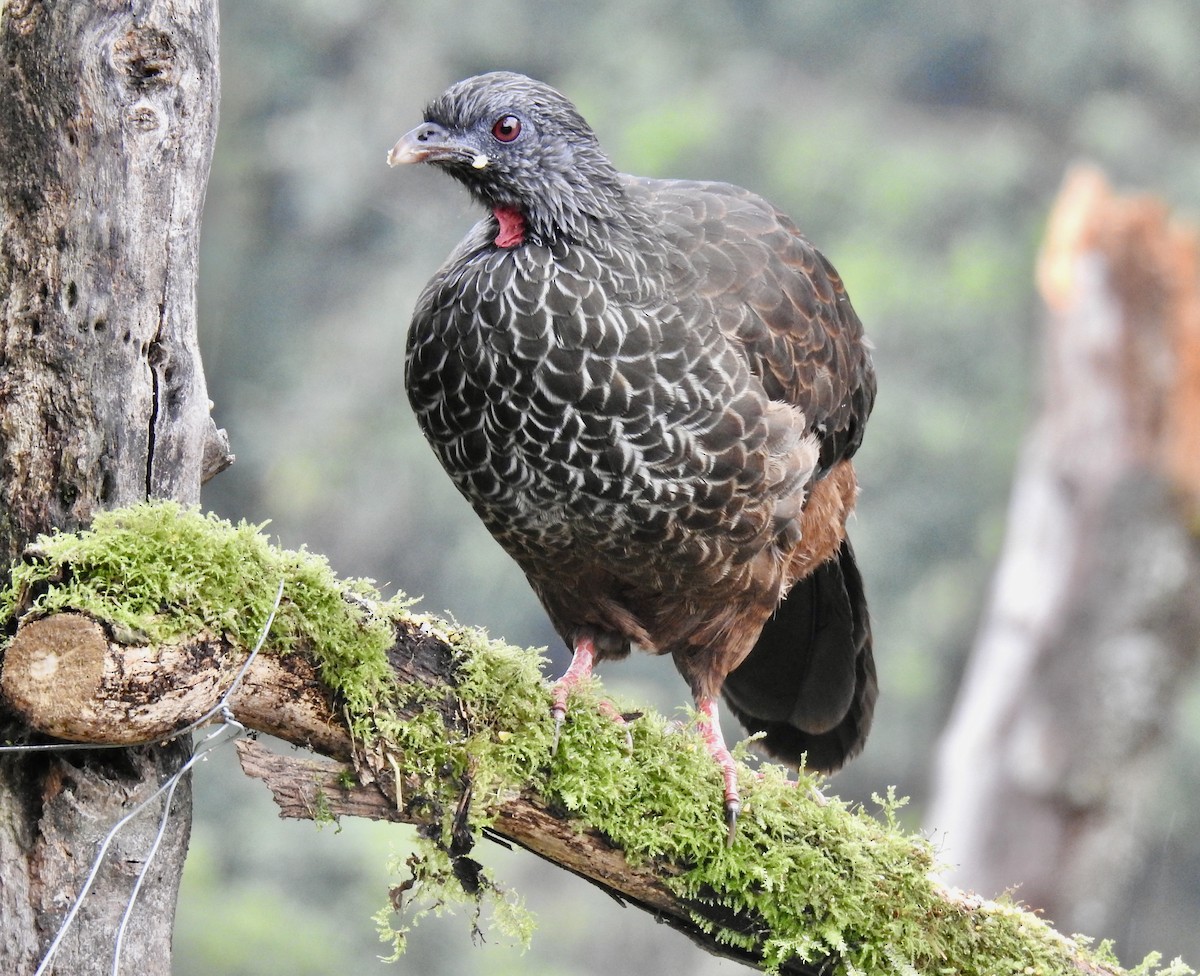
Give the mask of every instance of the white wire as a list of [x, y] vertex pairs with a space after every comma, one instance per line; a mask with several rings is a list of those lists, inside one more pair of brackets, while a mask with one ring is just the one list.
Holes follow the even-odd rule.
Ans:
[[250, 666], [264, 645], [282, 600], [285, 582], [281, 579], [269, 614], [259, 634], [258, 640], [225, 692], [213, 707], [189, 725], [173, 734], [174, 738], [195, 730], [205, 724], [220, 712], [227, 711], [228, 702], [243, 680]]
[[[188, 761], [169, 778], [158, 829], [134, 884], [119, 926], [114, 945], [112, 976], [119, 976], [119, 968], [126, 930], [142, 886], [149, 872], [167, 828], [175, 790], [187, 772], [198, 762], [206, 758], [208, 753], [218, 746], [243, 737], [247, 730], [227, 713], [223, 724], [203, 738]], [[152, 796], [135, 814], [146, 807], [153, 800]], [[232, 732], [223, 739], [219, 739], [225, 732]]]
[[[166, 791], [172, 795], [181, 777], [210, 750], [205, 749], [196, 753], [162, 785], [110, 828], [100, 845], [87, 876], [72, 907], [61, 923], [59, 929], [47, 950], [34, 976], [44, 976], [53, 957], [70, 927], [73, 923], [99, 873], [104, 859], [111, 844], [122, 828], [146, 809]], [[157, 849], [162, 832], [156, 839], [147, 858], [147, 867]], [[206, 738], [207, 742], [231, 726], [224, 724]], [[244, 727], [234, 721], [237, 731], [234, 737], [245, 732]], [[165, 831], [165, 823], [169, 808], [169, 802], [165, 810], [161, 829]], [[140, 886], [135, 886], [134, 895]], [[127, 910], [132, 907], [132, 898]]]
[[82, 906], [98, 875], [104, 859], [112, 842], [121, 829], [146, 809], [161, 795], [167, 794], [158, 829], [130, 894], [115, 941], [112, 974], [117, 976], [125, 933], [138, 895], [165, 834], [174, 793], [183, 776], [213, 749], [246, 734], [246, 728], [235, 720], [228, 708], [228, 701], [241, 683], [251, 664], [265, 643], [282, 599], [285, 582], [281, 580], [270, 612], [260, 632], [258, 641], [218, 702], [198, 719], [172, 734], [166, 740], [158, 739], [136, 745], [53, 744], [46, 746], [0, 747], [4, 751], [40, 751], [47, 748], [73, 748], [77, 745], [89, 746], [93, 748], [125, 748], [169, 742], [192, 732], [221, 712], [223, 725], [204, 737], [187, 762], [143, 801], [113, 825], [101, 843], [83, 885], [33, 976], [45, 976], [52, 960]]

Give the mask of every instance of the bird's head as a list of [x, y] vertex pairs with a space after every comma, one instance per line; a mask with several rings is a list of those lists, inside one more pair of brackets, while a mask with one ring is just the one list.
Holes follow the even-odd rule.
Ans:
[[585, 236], [597, 224], [621, 217], [621, 181], [589, 126], [569, 100], [550, 86], [513, 72], [491, 72], [455, 83], [426, 108], [424, 121], [400, 138], [388, 155], [389, 166], [421, 162], [435, 164], [463, 183], [477, 200], [497, 214], [502, 226], [519, 215], [522, 231], [543, 242]]

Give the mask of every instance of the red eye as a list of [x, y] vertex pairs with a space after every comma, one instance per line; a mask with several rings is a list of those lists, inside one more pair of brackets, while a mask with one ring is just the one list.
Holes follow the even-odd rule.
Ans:
[[492, 127], [492, 134], [495, 139], [504, 143], [513, 142], [521, 133], [521, 120], [514, 115], [505, 115], [497, 120]]

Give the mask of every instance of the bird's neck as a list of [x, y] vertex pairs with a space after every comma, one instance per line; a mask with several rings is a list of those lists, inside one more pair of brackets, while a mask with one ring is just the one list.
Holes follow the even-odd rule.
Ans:
[[494, 240], [495, 245], [501, 248], [510, 249], [524, 243], [526, 238], [526, 221], [520, 210], [510, 207], [496, 206], [492, 211], [498, 225], [498, 232]]
[[585, 243], [604, 226], [610, 228], [615, 224], [624, 224], [624, 217], [618, 214], [600, 216], [584, 213], [543, 215], [537, 212], [527, 213], [518, 207], [494, 204], [490, 209], [497, 226], [493, 244], [501, 249], [513, 249], [526, 243], [550, 245], [562, 240]]
[[596, 175], [587, 181], [558, 180], [550, 184], [549, 191], [535, 202], [514, 203], [510, 200], [499, 201], [479, 195], [496, 220], [497, 231], [493, 241], [496, 247], [510, 249], [528, 243], [548, 246], [563, 241], [585, 244], [600, 239], [611, 244], [614, 237], [635, 236], [647, 218], [626, 194], [619, 175], [613, 171]]

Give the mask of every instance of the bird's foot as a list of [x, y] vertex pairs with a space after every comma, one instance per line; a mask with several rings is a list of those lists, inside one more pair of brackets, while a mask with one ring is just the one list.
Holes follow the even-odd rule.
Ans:
[[[595, 658], [594, 643], [590, 637], [580, 637], [576, 642], [571, 664], [566, 673], [551, 687], [552, 701], [551, 713], [554, 721], [552, 755], [557, 753], [561, 730], [568, 710], [568, 699], [574, 687], [591, 675]], [[622, 714], [610, 700], [600, 700], [598, 707], [601, 713], [623, 728], [627, 752], [633, 753], [633, 742], [626, 715]], [[630, 713], [629, 718], [636, 718], [641, 713]]]
[[724, 741], [720, 725], [716, 699], [702, 696], [696, 703], [700, 716], [698, 726], [707, 750], [722, 772], [724, 787], [724, 817], [727, 830], [726, 846], [732, 846], [736, 835], [737, 821], [741, 811], [741, 802], [737, 784], [737, 766]]
[[[633, 737], [626, 715], [621, 713], [612, 702], [603, 698], [598, 705], [600, 713], [622, 728], [624, 734], [626, 751], [632, 755], [633, 749]], [[641, 713], [629, 713], [629, 718], [638, 718]]]
[[568, 710], [568, 699], [572, 690], [581, 682], [591, 676], [595, 658], [595, 643], [589, 636], [580, 636], [575, 642], [571, 664], [563, 675], [551, 688], [552, 706], [551, 713], [554, 720], [554, 729], [552, 755], [557, 753], [561, 730]]

